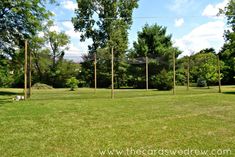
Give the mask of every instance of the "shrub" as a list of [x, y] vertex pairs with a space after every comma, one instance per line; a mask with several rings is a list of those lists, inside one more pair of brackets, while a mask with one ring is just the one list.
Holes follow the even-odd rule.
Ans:
[[172, 74], [168, 72], [167, 74], [167, 71], [164, 69], [157, 75], [156, 80], [156, 88], [159, 90], [171, 90], [173, 87], [173, 83]]
[[36, 83], [31, 87], [34, 89], [53, 89], [53, 87], [46, 84], [40, 83]]
[[79, 81], [74, 77], [69, 78], [71, 79], [67, 79], [66, 85], [70, 88], [71, 91], [74, 91], [76, 87], [77, 89]]
[[202, 78], [198, 78], [197, 81], [197, 87], [206, 87], [207, 85], [207, 84], [206, 80]]

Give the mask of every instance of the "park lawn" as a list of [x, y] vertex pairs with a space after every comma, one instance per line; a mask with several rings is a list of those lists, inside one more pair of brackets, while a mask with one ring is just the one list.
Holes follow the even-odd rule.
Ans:
[[[101, 156], [101, 151], [111, 150], [142, 149], [150, 150], [163, 149], [176, 150], [195, 149], [210, 150], [214, 149], [218, 150], [229, 149], [232, 153], [222, 156], [235, 156], [235, 86], [223, 86], [223, 94], [217, 93], [217, 87], [213, 87], [209, 89], [203, 88], [191, 88], [187, 92], [185, 87], [178, 87], [176, 91], [176, 95], [172, 95], [172, 91], [140, 90], [127, 89], [123, 90], [115, 90], [115, 100], [110, 99], [111, 94], [109, 89], [98, 89], [95, 95], [93, 89], [78, 89], [74, 92], [67, 89], [43, 90], [33, 91], [33, 95], [29, 100], [17, 102], [11, 100], [15, 95], [22, 93], [22, 89], [0, 89], [0, 157], [22, 156], [26, 157], [39, 156]], [[107, 154], [103, 156], [113, 156]]]

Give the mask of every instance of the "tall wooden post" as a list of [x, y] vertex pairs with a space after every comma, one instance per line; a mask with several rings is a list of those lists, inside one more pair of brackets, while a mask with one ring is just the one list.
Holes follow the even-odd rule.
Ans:
[[96, 71], [97, 61], [96, 57], [96, 53], [95, 51], [94, 58], [94, 91], [96, 94], [97, 82], [97, 75]]
[[29, 97], [31, 97], [32, 93], [31, 87], [32, 85], [32, 74], [31, 76], [32, 68], [32, 64], [31, 51], [29, 51]]
[[173, 51], [173, 94], [175, 94], [175, 90], [176, 82], [175, 84], [176, 78], [175, 65], [175, 51]]
[[111, 90], [111, 98], [114, 99], [114, 57], [113, 46], [111, 49], [111, 56], [112, 54], [111, 59], [111, 82], [112, 84], [111, 87], [112, 85]]
[[190, 55], [188, 58], [188, 62], [187, 65], [188, 63], [187, 68], [187, 91], [189, 91], [189, 87], [190, 81], [189, 82], [190, 72]]
[[148, 58], [147, 55], [145, 61], [146, 59], [146, 91], [148, 91]]
[[219, 89], [219, 93], [221, 93], [221, 78], [220, 74], [221, 76], [220, 71], [220, 64], [219, 53], [217, 56], [217, 63], [218, 73], [218, 77]]
[[25, 57], [24, 72], [24, 98], [26, 101], [27, 97], [27, 40], [25, 40]]

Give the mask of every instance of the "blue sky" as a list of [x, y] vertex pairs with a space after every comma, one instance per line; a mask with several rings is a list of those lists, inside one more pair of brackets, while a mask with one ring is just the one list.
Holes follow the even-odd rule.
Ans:
[[[132, 43], [137, 39], [137, 32], [142, 30], [142, 27], [146, 24], [152, 25], [156, 23], [163, 26], [167, 27], [167, 33], [172, 34], [172, 38], [175, 46], [183, 51], [182, 55], [188, 55], [192, 53], [196, 52], [204, 48], [208, 48], [212, 47], [219, 51], [224, 42], [223, 35], [224, 29], [226, 29], [226, 22], [225, 18], [221, 17], [215, 17], [219, 10], [219, 8], [223, 9], [229, 0], [200, 0], [202, 1], [194, 0], [139, 0], [139, 7], [134, 10], [133, 17], [133, 24], [129, 32], [129, 47], [132, 47]], [[82, 54], [87, 53], [87, 45], [91, 43], [91, 40], [87, 40], [86, 42], [80, 42], [80, 32], [74, 32], [72, 24], [69, 20], [74, 16], [74, 9], [77, 7], [76, 0], [59, 0], [60, 6], [48, 6], [48, 9], [52, 11], [56, 15], [54, 16], [55, 22], [55, 26], [50, 29], [58, 31], [63, 31], [71, 37], [70, 50], [66, 54], [67, 58], [75, 60], [79, 60], [79, 58]]]

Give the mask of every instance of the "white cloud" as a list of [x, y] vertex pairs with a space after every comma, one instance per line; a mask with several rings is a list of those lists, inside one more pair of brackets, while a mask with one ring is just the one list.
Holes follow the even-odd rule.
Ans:
[[204, 10], [203, 9], [202, 16], [211, 17], [216, 17], [218, 14], [220, 9], [224, 9], [228, 3], [230, 1], [228, 0], [223, 0], [223, 1], [219, 3], [214, 5], [212, 4], [208, 4]]
[[169, 7], [169, 9], [175, 12], [179, 13], [185, 10], [182, 8], [191, 8], [190, 5], [191, 7], [194, 3], [194, 0], [174, 0], [173, 2]]
[[178, 18], [180, 19], [175, 19], [175, 27], [181, 27], [184, 23], [184, 19], [182, 18]]
[[39, 37], [43, 37], [44, 36], [44, 32], [39, 32], [38, 35]]
[[69, 48], [70, 49], [65, 52], [65, 57], [70, 57], [70, 58], [74, 57], [74, 58], [82, 56], [81, 55], [81, 49], [78, 48], [74, 43], [70, 43], [68, 46]]
[[80, 42], [80, 38], [81, 32], [75, 32], [74, 29], [73, 25], [71, 21], [64, 21], [66, 22], [62, 22], [63, 29], [66, 34], [71, 38], [71, 43], [69, 45], [69, 49], [65, 54], [65, 58], [70, 59], [76, 61], [81, 61], [81, 56], [88, 53], [88, 45], [90, 45], [92, 43], [91, 40], [87, 40], [84, 42]]
[[75, 32], [74, 29], [73, 25], [71, 21], [65, 21], [67, 22], [63, 22], [62, 25], [63, 25], [65, 29], [65, 33], [72, 38], [80, 39], [81, 32]]
[[88, 53], [88, 45], [91, 44], [91, 41], [89, 40], [85, 42], [80, 42], [78, 41], [76, 45], [75, 42], [71, 42], [68, 47], [69, 47], [69, 50], [65, 51], [65, 58], [70, 60], [77, 61], [81, 61], [82, 59], [82, 57], [83, 55]]
[[60, 31], [60, 27], [59, 29], [58, 25], [53, 25], [55, 26], [52, 26], [48, 29], [51, 31], [61, 32]]
[[183, 52], [182, 56], [189, 55], [190, 51], [198, 52], [202, 49], [209, 48], [213, 47], [217, 52], [220, 49], [224, 42], [223, 35], [225, 27], [225, 25], [223, 21], [217, 20], [218, 21], [210, 22], [206, 23], [195, 28], [188, 34], [179, 39], [176, 39], [174, 45], [175, 46], [182, 50]]
[[71, 21], [64, 21], [66, 22], [62, 22], [62, 25], [66, 27], [68, 29], [73, 29], [73, 25]]
[[62, 3], [62, 7], [64, 7], [66, 9], [73, 11], [77, 8], [77, 3], [70, 0], [64, 0]]

